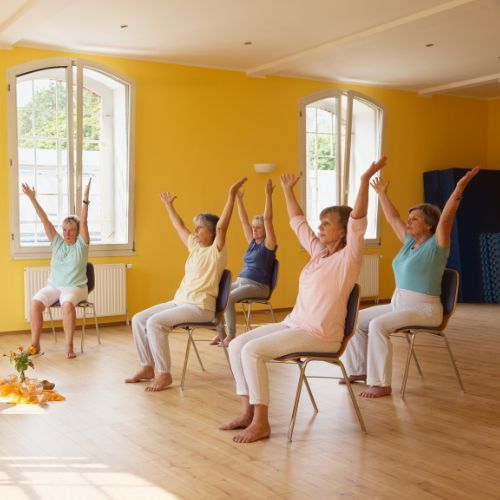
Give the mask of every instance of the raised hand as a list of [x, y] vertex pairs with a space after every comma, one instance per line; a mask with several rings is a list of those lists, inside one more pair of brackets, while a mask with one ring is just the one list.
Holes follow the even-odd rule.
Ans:
[[237, 199], [240, 201], [242, 201], [244, 194], [245, 191], [243, 190], [238, 190], [236, 194]]
[[379, 196], [382, 195], [386, 194], [388, 189], [389, 183], [388, 181], [385, 181], [379, 177], [375, 177], [370, 183], [370, 184], [375, 191]]
[[480, 166], [475, 166], [474, 168], [470, 170], [457, 182], [456, 188], [455, 190], [459, 192], [456, 194], [462, 195], [463, 192], [472, 179], [475, 177], [480, 170]]
[[292, 189], [299, 181], [301, 179], [302, 173], [301, 173], [297, 176], [293, 174], [282, 174], [280, 177], [282, 189]]
[[25, 195], [32, 201], [36, 199], [36, 192], [34, 187], [32, 188], [26, 183], [22, 183], [22, 190]]
[[229, 194], [232, 196], [236, 196], [239, 190], [243, 184], [247, 181], [247, 177], [243, 177], [243, 178], [234, 183], [231, 187], [230, 185]]
[[273, 192], [275, 187], [272, 183], [272, 181], [273, 180], [269, 179], [266, 184], [265, 189], [266, 194], [268, 195], [272, 195]]
[[84, 191], [83, 200], [89, 200], [89, 196], [92, 179], [92, 177], [90, 177], [88, 182], [86, 186]]
[[161, 201], [166, 205], [172, 205], [174, 201], [177, 197], [169, 192], [162, 192], [160, 195]]
[[361, 179], [363, 180], [367, 180], [371, 179], [372, 176], [379, 171], [385, 166], [387, 159], [386, 155], [382, 155], [377, 161], [372, 163], [365, 172], [361, 175]]

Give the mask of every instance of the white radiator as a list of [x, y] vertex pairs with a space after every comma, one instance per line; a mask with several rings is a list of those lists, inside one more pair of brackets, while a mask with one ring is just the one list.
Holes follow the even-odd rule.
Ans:
[[360, 275], [359, 282], [361, 289], [361, 298], [373, 298], [378, 302], [379, 292], [379, 265], [380, 255], [364, 255], [364, 260]]
[[[89, 295], [88, 301], [95, 304], [97, 317], [126, 315], [128, 320], [126, 298], [126, 264], [120, 264], [94, 264], [95, 278], [95, 288]], [[30, 302], [34, 294], [40, 289], [46, 285], [50, 270], [50, 267], [28, 267], [24, 269], [24, 294], [25, 316], [26, 321], [29, 321]], [[60, 308], [56, 308], [52, 311], [54, 319], [61, 319], [61, 312]], [[83, 311], [81, 308], [77, 308], [77, 317], [83, 317]], [[49, 316], [46, 310], [44, 313], [44, 319], [49, 321]]]

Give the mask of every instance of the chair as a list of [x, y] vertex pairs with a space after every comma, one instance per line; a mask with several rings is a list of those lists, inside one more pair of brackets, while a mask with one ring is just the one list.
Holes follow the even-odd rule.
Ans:
[[[277, 259], [275, 259], [273, 264], [271, 280], [269, 293], [267, 297], [263, 298], [244, 298], [237, 302], [241, 304], [246, 326], [246, 331], [250, 331], [250, 326], [251, 304], [255, 304], [254, 303], [267, 305], [269, 307], [273, 322], [277, 322], [276, 321], [274, 313], [270, 299], [273, 292], [276, 286], [278, 277], [279, 263]], [[249, 305], [248, 306], [248, 310], [245, 309], [245, 304]]]
[[[206, 342], [210, 339], [200, 339], [194, 340], [193, 335], [194, 329], [202, 328], [212, 330], [217, 330], [217, 328], [224, 320], [224, 314], [227, 304], [231, 287], [231, 272], [227, 269], [223, 271], [219, 284], [218, 295], [216, 301], [216, 309], [214, 319], [209, 322], [194, 322], [180, 323], [173, 326], [176, 329], [184, 329], [188, 333], [188, 337], [180, 388], [184, 390], [185, 379], [186, 375], [189, 356], [191, 346], [193, 347], [202, 371], [205, 371], [200, 355], [196, 346], [195, 342]], [[222, 345], [227, 361], [230, 367], [229, 358], [226, 347]]]
[[409, 346], [401, 389], [401, 396], [404, 398], [411, 360], [413, 358], [420, 376], [423, 376], [422, 371], [417, 359], [414, 349], [416, 335], [420, 333], [427, 333], [443, 339], [446, 347], [461, 391], [465, 392], [463, 384], [453, 355], [447, 338], [444, 331], [456, 307], [459, 285], [459, 274], [456, 270], [450, 269], [445, 269], [442, 280], [441, 289], [441, 301], [443, 305], [443, 319], [440, 325], [435, 327], [419, 326], [409, 326], [399, 329], [394, 333], [400, 333], [404, 334]]
[[[95, 308], [95, 304], [87, 300], [83, 300], [75, 306], [83, 309], [83, 319], [81, 339], [81, 352], [84, 353], [84, 338], [86, 323], [86, 314], [87, 308], [91, 308], [94, 318], [96, 331], [99, 345], [101, 344], [100, 333], [98, 326]], [[86, 266], [87, 284], [89, 294], [95, 289], [95, 274], [93, 264], [88, 261]], [[61, 307], [59, 300], [49, 306], [48, 311], [55, 342], [57, 342], [57, 337], [52, 314], [52, 308]]]
[[317, 413], [318, 409], [310, 387], [308, 382], [308, 378], [339, 378], [333, 377], [313, 376], [307, 377], [305, 373], [308, 364], [312, 361], [323, 361], [340, 366], [352, 403], [356, 412], [360, 426], [363, 432], [367, 432], [361, 413], [344, 366], [340, 358], [355, 331], [359, 307], [360, 297], [360, 286], [355, 284], [349, 296], [347, 307], [347, 312], [344, 329], [344, 336], [339, 351], [334, 353], [301, 352], [291, 353], [273, 360], [279, 362], [298, 364], [300, 375], [298, 382], [293, 410], [288, 433], [288, 441], [291, 442], [294, 428], [303, 384], [305, 384], [307, 390], [315, 413]]

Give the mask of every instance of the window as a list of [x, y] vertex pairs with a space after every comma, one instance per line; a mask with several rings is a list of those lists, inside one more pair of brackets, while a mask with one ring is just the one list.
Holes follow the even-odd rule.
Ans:
[[38, 200], [57, 230], [61, 231], [62, 220], [71, 213], [80, 214], [83, 188], [92, 177], [91, 200], [88, 223], [92, 245], [91, 255], [120, 255], [133, 253], [133, 170], [131, 160], [132, 117], [134, 98], [134, 87], [131, 81], [106, 68], [83, 60], [58, 59], [35, 62], [13, 68], [9, 72], [9, 133], [11, 176], [11, 251], [14, 258], [42, 258], [50, 255], [49, 243], [42, 226], [28, 198], [22, 193], [21, 186], [23, 182], [35, 187]]
[[[339, 204], [353, 205], [359, 185], [360, 176], [370, 163], [380, 156], [382, 149], [383, 109], [369, 98], [358, 93], [349, 91], [332, 90], [312, 95], [303, 99], [300, 104], [301, 154], [301, 169], [304, 179], [302, 194], [308, 222], [315, 229], [319, 224], [319, 215], [322, 209], [328, 206]], [[371, 193], [368, 212], [368, 226], [364, 241], [369, 245], [378, 244], [378, 198]]]

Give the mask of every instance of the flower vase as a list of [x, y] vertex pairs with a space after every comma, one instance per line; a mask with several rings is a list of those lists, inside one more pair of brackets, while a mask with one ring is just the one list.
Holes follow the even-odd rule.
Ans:
[[22, 371], [18, 373], [20, 373], [19, 379], [20, 383], [23, 383], [24, 382], [26, 377], [25, 378], [25, 373], [26, 372]]

